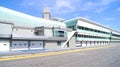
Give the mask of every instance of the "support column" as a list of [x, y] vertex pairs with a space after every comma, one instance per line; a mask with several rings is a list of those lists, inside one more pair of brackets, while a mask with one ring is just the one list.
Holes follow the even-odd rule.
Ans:
[[28, 50], [30, 50], [30, 41], [28, 41]]
[[43, 49], [45, 49], [45, 41], [43, 41]]

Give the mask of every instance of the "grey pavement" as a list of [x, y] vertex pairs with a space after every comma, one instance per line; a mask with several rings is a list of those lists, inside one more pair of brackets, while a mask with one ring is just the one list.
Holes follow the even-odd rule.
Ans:
[[14, 60], [6, 61], [0, 61], [0, 67], [120, 67], [120, 46], [118, 46], [119, 44], [117, 46], [110, 48], [106, 48], [94, 50], [85, 51], [81, 52], [74, 53], [64, 54], [52, 56], [40, 57], [25, 59]]

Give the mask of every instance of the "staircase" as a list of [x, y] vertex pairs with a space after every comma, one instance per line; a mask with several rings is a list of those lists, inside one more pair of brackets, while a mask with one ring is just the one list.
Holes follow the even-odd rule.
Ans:
[[72, 32], [68, 34], [68, 38], [64, 44], [63, 42], [62, 48], [64, 48], [71, 39], [75, 33], [77, 31], [72, 31]]

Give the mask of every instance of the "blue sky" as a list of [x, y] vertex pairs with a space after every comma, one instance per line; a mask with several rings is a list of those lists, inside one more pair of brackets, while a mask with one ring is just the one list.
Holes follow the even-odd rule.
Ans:
[[41, 17], [42, 13], [44, 7], [49, 7], [52, 15], [52, 17], [59, 17], [67, 20], [68, 19], [74, 18], [79, 16], [82, 17], [87, 18], [98, 23], [105, 25], [113, 29], [120, 31], [120, 0], [0, 0], [0, 6], [1, 6], [11, 9], [21, 12], [31, 15], [38, 17]]

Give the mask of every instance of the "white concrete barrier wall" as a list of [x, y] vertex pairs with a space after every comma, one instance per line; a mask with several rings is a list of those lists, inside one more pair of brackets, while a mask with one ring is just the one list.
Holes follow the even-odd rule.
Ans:
[[10, 42], [6, 40], [0, 40], [0, 51], [9, 51], [10, 49], [9, 50], [10, 46]]

